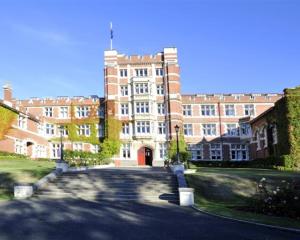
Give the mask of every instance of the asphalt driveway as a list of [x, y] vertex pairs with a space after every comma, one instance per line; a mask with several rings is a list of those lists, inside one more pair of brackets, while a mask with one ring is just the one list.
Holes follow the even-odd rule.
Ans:
[[1, 214], [0, 223], [0, 240], [16, 240], [20, 239], [25, 240], [61, 239], [66, 240], [105, 239], [141, 239], [145, 240], [166, 239], [196, 239], [200, 240], [211, 239], [246, 239], [260, 240], [275, 239], [300, 240], [300, 234], [247, 224], [226, 220], [200, 213], [190, 208], [185, 208], [172, 204], [139, 203], [133, 202], [89, 201], [81, 199], [69, 199], [47, 200], [32, 199], [32, 200], [6, 202], [0, 204], [0, 210]]

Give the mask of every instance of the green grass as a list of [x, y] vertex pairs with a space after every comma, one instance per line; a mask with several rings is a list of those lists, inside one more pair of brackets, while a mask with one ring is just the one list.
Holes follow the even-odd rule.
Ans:
[[262, 178], [266, 178], [268, 182], [275, 185], [279, 185], [282, 180], [293, 180], [300, 183], [300, 172], [280, 171], [276, 170], [235, 168], [214, 168], [200, 167], [195, 174], [186, 175], [189, 186], [195, 188], [195, 203], [197, 207], [208, 212], [234, 218], [279, 226], [300, 228], [300, 221], [288, 218], [277, 217], [238, 210], [234, 208], [241, 206], [247, 206], [252, 198], [256, 191], [257, 182]]
[[53, 170], [55, 165], [53, 161], [43, 160], [34, 160], [23, 158], [20, 159], [16, 158], [10, 158], [8, 159], [0, 158], [0, 200], [5, 200], [13, 198], [13, 187], [15, 183], [33, 183], [35, 182]]

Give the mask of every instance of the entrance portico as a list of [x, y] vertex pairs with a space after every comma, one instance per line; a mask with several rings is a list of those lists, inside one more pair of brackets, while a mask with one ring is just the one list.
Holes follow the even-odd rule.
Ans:
[[151, 148], [147, 147], [141, 147], [138, 151], [138, 165], [140, 166], [149, 165], [147, 166], [152, 166], [153, 158], [153, 152]]

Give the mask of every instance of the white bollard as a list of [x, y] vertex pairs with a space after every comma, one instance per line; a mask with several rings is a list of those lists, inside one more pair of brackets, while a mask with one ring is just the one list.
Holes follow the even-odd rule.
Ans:
[[180, 206], [193, 206], [194, 204], [194, 189], [192, 188], [179, 188], [179, 194]]

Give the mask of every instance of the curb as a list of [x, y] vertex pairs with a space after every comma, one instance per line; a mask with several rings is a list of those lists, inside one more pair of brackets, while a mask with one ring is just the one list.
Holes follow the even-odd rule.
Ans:
[[244, 220], [238, 219], [233, 218], [221, 215], [208, 212], [204, 210], [199, 209], [198, 207], [192, 206], [193, 209], [200, 212], [205, 214], [208, 215], [212, 216], [229, 220], [238, 222], [250, 224], [254, 225], [261, 226], [274, 229], [285, 231], [296, 232], [296, 233], [300, 233], [300, 229], [292, 228], [283, 227], [272, 225], [260, 223], [255, 222], [251, 221]]
[[63, 173], [61, 169], [55, 169], [55, 170], [45, 176], [39, 180], [35, 183], [33, 184], [34, 190], [34, 191], [38, 190], [43, 187], [51, 181], [57, 178], [57, 176], [61, 175]]

